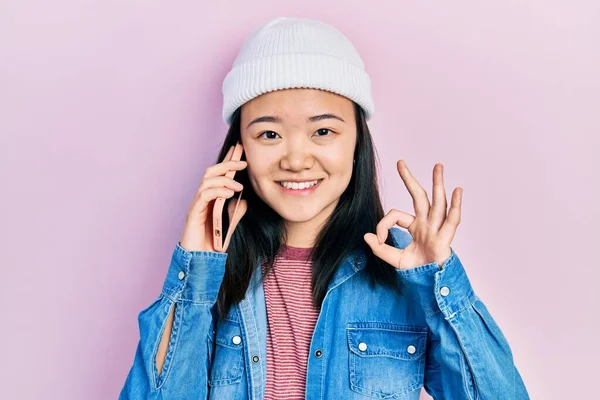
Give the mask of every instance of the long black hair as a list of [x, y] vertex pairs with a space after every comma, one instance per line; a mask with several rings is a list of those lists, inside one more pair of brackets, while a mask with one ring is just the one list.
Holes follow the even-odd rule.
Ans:
[[[363, 239], [365, 233], [374, 232], [377, 224], [383, 218], [384, 214], [378, 191], [377, 168], [377, 156], [362, 108], [353, 101], [357, 131], [357, 142], [354, 155], [355, 164], [350, 182], [324, 227], [318, 235], [310, 255], [312, 263], [312, 284], [313, 304], [320, 308], [326, 294], [330, 282], [341, 263], [348, 254], [361, 247], [366, 255], [366, 270], [371, 285], [382, 284], [399, 290], [397, 275], [393, 267], [373, 254], [370, 248]], [[228, 314], [232, 305], [238, 303], [244, 298], [259, 259], [265, 266], [263, 281], [271, 269], [275, 256], [280, 248], [287, 241], [283, 219], [255, 193], [249, 180], [247, 168], [236, 173], [235, 179], [244, 185], [243, 197], [248, 203], [248, 210], [234, 231], [227, 252], [226, 270], [217, 300], [217, 314], [222, 318]], [[222, 161], [230, 147], [241, 141], [241, 107], [236, 110], [231, 124], [216, 162]], [[228, 224], [228, 213], [224, 211], [223, 222], [225, 229]], [[388, 234], [387, 244], [392, 245], [392, 238]], [[227, 202], [237, 198], [237, 194]]]

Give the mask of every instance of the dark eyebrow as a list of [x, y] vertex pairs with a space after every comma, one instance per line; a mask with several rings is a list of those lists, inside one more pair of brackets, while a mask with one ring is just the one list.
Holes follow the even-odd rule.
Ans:
[[315, 116], [309, 118], [308, 121], [313, 122], [315, 122], [327, 119], [336, 119], [340, 121], [345, 123], [345, 121], [340, 117], [334, 114], [324, 114]]
[[[263, 116], [255, 119], [248, 124], [246, 128], [247, 129], [253, 124], [263, 122], [277, 123], [281, 123], [282, 119], [278, 117], [274, 116]], [[307, 122], [315, 122], [327, 119], [336, 119], [340, 121], [345, 123], [345, 121], [340, 117], [334, 114], [328, 114], [330, 113], [309, 117]]]
[[255, 119], [248, 124], [246, 128], [247, 129], [252, 125], [256, 123], [266, 122], [277, 123], [281, 123], [282, 120], [278, 117], [274, 116], [263, 116]]

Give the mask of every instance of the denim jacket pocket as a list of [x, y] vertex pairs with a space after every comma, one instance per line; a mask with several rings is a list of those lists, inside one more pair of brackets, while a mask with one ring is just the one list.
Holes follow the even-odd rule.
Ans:
[[213, 351], [209, 382], [209, 386], [217, 386], [234, 384], [241, 382], [244, 370], [243, 361], [243, 353], [242, 334], [240, 324], [241, 323], [226, 319], [219, 323], [216, 333], [214, 336]]
[[349, 375], [351, 389], [358, 393], [381, 399], [393, 398], [397, 399], [423, 386], [423, 380], [425, 364], [425, 356], [428, 327], [405, 325], [381, 322], [358, 322], [347, 324], [347, 334], [349, 353]]

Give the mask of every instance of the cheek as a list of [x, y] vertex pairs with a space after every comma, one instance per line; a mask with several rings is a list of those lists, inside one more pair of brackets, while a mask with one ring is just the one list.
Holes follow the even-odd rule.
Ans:
[[249, 175], [251, 181], [254, 180], [260, 179], [260, 177], [265, 175], [265, 171], [268, 171], [268, 162], [266, 159], [264, 152], [257, 151], [257, 150], [251, 143], [244, 145], [245, 160], [247, 161], [248, 176]]
[[343, 153], [339, 152], [337, 154], [332, 152], [321, 158], [321, 163], [329, 175], [342, 176], [351, 176], [352, 172], [353, 160], [352, 154]]
[[247, 158], [248, 165], [247, 167], [248, 173], [248, 177], [254, 191], [262, 198], [261, 194], [265, 189], [269, 182], [267, 182], [273, 174], [270, 172], [273, 168], [272, 163], [271, 163], [263, 157], [257, 158]]
[[354, 151], [356, 144], [355, 138], [350, 139], [351, 135], [346, 135], [343, 139], [338, 141], [326, 151], [320, 154], [322, 164], [323, 162], [324, 168], [330, 169], [332, 174], [351, 175], [352, 171], [354, 155]]
[[262, 157], [247, 158], [248, 166], [248, 172], [252, 179], [256, 180], [260, 180], [265, 178], [269, 176], [270, 172], [273, 168], [273, 163], [264, 156]]

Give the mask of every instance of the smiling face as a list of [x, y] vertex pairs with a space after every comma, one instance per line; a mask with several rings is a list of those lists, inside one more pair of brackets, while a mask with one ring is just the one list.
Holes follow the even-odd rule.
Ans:
[[315, 89], [288, 89], [267, 93], [253, 99], [243, 105], [241, 112], [241, 137], [248, 166], [247, 168], [249, 179], [256, 194], [285, 220], [289, 246], [310, 247], [316, 235], [333, 211], [352, 178], [353, 158], [357, 139], [356, 120], [353, 101], [333, 93]]

